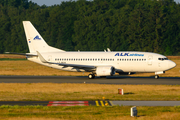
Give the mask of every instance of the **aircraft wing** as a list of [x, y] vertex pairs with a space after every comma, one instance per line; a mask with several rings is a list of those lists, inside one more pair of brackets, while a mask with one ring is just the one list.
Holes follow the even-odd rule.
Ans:
[[85, 65], [71, 64], [61, 63], [57, 63], [47, 62], [50, 64], [55, 64], [66, 67], [72, 67], [82, 69], [88, 70], [86, 69], [91, 70], [97, 68], [94, 66]]
[[66, 67], [71, 67], [75, 68], [82, 69], [90, 71], [93, 71], [96, 67], [97, 66], [83, 65], [73, 64], [59, 63], [49, 62], [45, 60], [41, 54], [37, 51], [38, 57], [40, 58], [41, 62], [45, 63], [54, 64]]

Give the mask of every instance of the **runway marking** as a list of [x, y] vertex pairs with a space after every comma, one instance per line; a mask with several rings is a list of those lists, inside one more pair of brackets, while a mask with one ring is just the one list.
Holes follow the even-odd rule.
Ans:
[[49, 104], [46, 106], [89, 106], [89, 102], [87, 101], [49, 101]]
[[52, 101], [48, 102], [51, 103], [56, 104], [54, 103], [61, 104], [68, 104], [72, 103], [77, 104], [88, 104], [88, 101]]
[[104, 106], [104, 105], [103, 101], [100, 101], [101, 105]]
[[108, 102], [112, 105], [110, 106], [114, 106], [113, 102], [111, 101]]
[[46, 106], [89, 106], [89, 104], [49, 104]]
[[99, 101], [95, 101], [97, 107], [98, 105], [99, 107]]

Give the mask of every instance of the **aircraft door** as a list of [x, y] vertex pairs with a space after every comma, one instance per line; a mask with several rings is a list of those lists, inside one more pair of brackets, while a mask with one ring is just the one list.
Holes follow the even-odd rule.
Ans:
[[151, 56], [148, 56], [147, 64], [150, 65], [152, 65], [153, 56], [149, 55]]

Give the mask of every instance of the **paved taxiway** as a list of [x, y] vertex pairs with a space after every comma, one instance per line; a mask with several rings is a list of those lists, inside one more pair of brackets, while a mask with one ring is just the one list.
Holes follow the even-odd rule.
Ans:
[[132, 84], [136, 85], [138, 84], [142, 84], [147, 85], [145, 84], [152, 85], [180, 85], [180, 77], [161, 77], [158, 79], [153, 78], [155, 77], [138, 77], [120, 76], [116, 76], [104, 78], [87, 79], [89, 78], [85, 76], [0, 76], [0, 83], [85, 83], [83, 82], [88, 83], [105, 84]]
[[8, 105], [15, 106], [13, 105], [25, 106], [30, 105], [35, 106], [39, 105], [44, 106], [112, 106], [113, 103], [110, 101], [106, 101], [106, 100], [104, 101], [0, 101], [0, 105]]
[[117, 105], [122, 106], [120, 105], [127, 106], [180, 106], [180, 101], [112, 101], [113, 103], [113, 105]]
[[35, 105], [48, 106], [117, 106], [115, 105], [123, 106], [121, 105], [126, 106], [180, 106], [180, 101], [0, 101], [0, 105], [9, 105], [13, 106], [15, 105], [24, 106], [30, 105], [37, 106]]

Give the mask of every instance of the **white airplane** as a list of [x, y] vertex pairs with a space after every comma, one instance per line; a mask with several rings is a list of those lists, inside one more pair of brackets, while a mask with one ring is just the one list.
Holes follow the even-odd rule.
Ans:
[[34, 62], [53, 68], [69, 71], [84, 72], [90, 72], [89, 76], [88, 74], [89, 79], [91, 79], [95, 78], [95, 74], [97, 76], [112, 76], [116, 73], [122, 74], [125, 73], [129, 73], [129, 74], [137, 72], [154, 72], [155, 74], [155, 78], [159, 78], [158, 74], [162, 74], [166, 71], [175, 67], [177, 63], [175, 63], [164, 56], [156, 53], [147, 52], [125, 51], [127, 52], [121, 51], [112, 52], [109, 48], [106, 52], [79, 52], [81, 51], [75, 52], [67, 52], [63, 50], [52, 47], [47, 44], [42, 37], [34, 27], [31, 23], [30, 21], [23, 21], [23, 24], [26, 36], [29, 49], [30, 53], [26, 53], [27, 59]]

